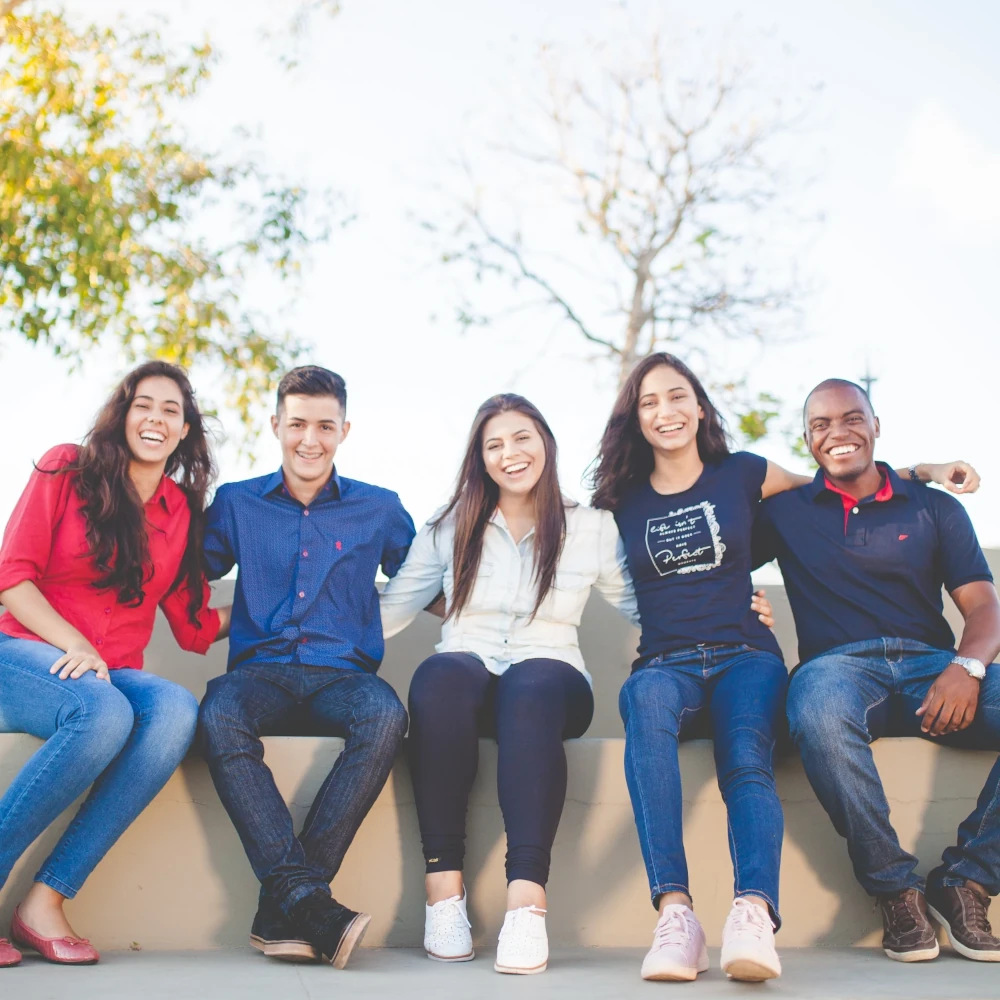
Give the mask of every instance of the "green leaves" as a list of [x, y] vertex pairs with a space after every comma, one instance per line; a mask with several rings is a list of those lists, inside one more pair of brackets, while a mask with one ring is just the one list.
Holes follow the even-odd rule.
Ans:
[[[303, 348], [290, 333], [272, 330], [269, 318], [243, 305], [248, 280], [270, 277], [280, 283], [296, 278], [311, 244], [328, 236], [326, 224], [314, 231], [304, 225], [308, 195], [301, 187], [278, 184], [248, 159], [227, 160], [191, 146], [177, 120], [178, 103], [194, 98], [210, 74], [215, 55], [207, 42], [177, 53], [168, 49], [156, 31], [132, 31], [124, 21], [113, 27], [72, 24], [62, 12], [31, 7], [0, 16], [0, 314], [4, 326], [60, 355], [77, 358], [94, 344], [116, 342], [128, 360], [157, 356], [191, 367], [202, 364], [222, 373], [221, 392], [252, 436], [256, 409]], [[223, 214], [225, 225], [205, 224], [207, 211]]]

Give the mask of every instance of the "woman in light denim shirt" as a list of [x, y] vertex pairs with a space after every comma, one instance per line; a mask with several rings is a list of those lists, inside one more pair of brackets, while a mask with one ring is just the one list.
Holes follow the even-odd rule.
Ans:
[[545, 971], [548, 951], [544, 920], [550, 852], [566, 795], [566, 763], [562, 740], [583, 735], [593, 715], [591, 684], [578, 646], [577, 629], [592, 586], [636, 624], [635, 599], [612, 513], [581, 506], [561, 495], [556, 470], [556, 441], [540, 412], [523, 397], [505, 393], [487, 400], [476, 414], [454, 496], [418, 533], [404, 565], [382, 593], [381, 610], [386, 637], [397, 634], [443, 591], [447, 612], [437, 653], [418, 666], [409, 691], [411, 766], [427, 872], [425, 948], [432, 959], [454, 962], [474, 958], [462, 873], [467, 801], [477, 772], [479, 734], [495, 735], [499, 746], [498, 785], [507, 836], [507, 911], [497, 950], [496, 971], [523, 974]]

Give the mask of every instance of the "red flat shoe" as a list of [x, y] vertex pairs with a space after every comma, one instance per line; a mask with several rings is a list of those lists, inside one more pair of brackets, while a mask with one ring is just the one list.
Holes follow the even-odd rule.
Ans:
[[11, 928], [11, 939], [22, 946], [32, 948], [48, 961], [57, 964], [70, 964], [77, 965], [98, 963], [100, 955], [87, 939], [69, 937], [49, 938], [43, 937], [25, 925], [21, 919], [17, 908], [15, 908]]
[[5, 938], [0, 938], [0, 967], [8, 967], [18, 965], [22, 959], [22, 954]]

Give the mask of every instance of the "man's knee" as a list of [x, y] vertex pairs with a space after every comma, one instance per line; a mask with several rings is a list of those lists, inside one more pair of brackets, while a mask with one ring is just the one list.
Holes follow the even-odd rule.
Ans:
[[405, 734], [408, 723], [408, 715], [394, 689], [382, 679], [372, 675], [369, 683], [355, 705], [354, 718], [356, 724], [377, 729], [382, 740], [399, 743]]
[[792, 678], [787, 696], [787, 711], [789, 730], [793, 742], [800, 751], [806, 748], [829, 754], [836, 754], [853, 738], [862, 738], [867, 742], [866, 712], [856, 698], [848, 697], [843, 678], [839, 678], [817, 661], [799, 670]]
[[198, 713], [198, 742], [205, 756], [211, 758], [227, 751], [234, 743], [244, 739], [253, 739], [256, 735], [251, 725], [237, 687], [228, 681], [233, 675], [229, 674], [215, 679], [210, 683]]

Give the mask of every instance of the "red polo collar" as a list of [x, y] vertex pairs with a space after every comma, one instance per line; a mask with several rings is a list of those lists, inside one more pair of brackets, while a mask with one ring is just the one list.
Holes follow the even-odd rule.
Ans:
[[[841, 497], [844, 513], [844, 531], [846, 536], [850, 514], [859, 504], [859, 500], [853, 496], [835, 486], [824, 475], [824, 482], [825, 488]], [[889, 476], [883, 472], [883, 482], [879, 489], [872, 498], [876, 502], [884, 502], [890, 500], [893, 496], [893, 488]]]

